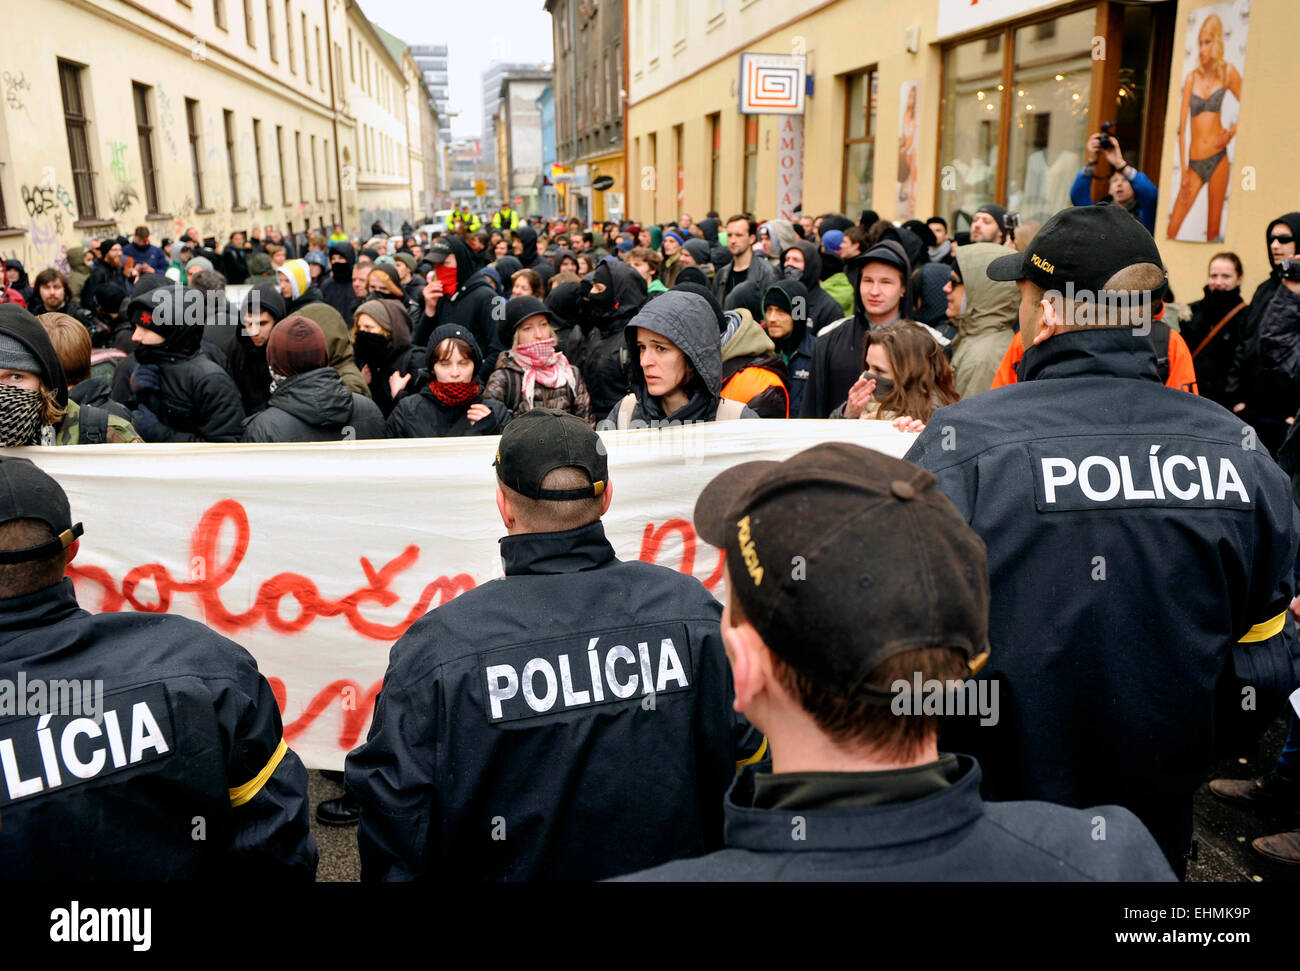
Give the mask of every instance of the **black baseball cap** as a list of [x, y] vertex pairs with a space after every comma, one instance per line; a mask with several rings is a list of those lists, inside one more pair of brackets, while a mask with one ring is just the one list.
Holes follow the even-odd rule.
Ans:
[[[565, 501], [602, 496], [608, 484], [608, 464], [606, 450], [600, 438], [585, 421], [567, 412], [554, 409], [534, 408], [513, 419], [502, 434], [494, 465], [501, 482], [519, 494], [533, 499]], [[541, 483], [551, 471], [564, 467], [578, 467], [588, 474], [592, 485], [568, 490], [545, 490]]]
[[713, 479], [699, 496], [693, 515], [698, 536], [724, 550], [733, 591], [748, 619], [776, 654], [811, 681], [844, 697], [860, 694], [892, 699], [888, 685], [871, 685], [866, 680], [876, 667], [896, 653], [915, 648], [944, 647], [963, 651], [973, 672], [987, 660], [989, 581], [985, 544], [935, 484], [933, 473], [906, 462], [849, 443], [829, 442], [809, 448], [784, 461], [755, 461], [734, 466]]
[[62, 487], [50, 476], [29, 460], [15, 457], [0, 457], [0, 523], [21, 519], [31, 519], [43, 522], [56, 534], [56, 538], [40, 545], [23, 549], [0, 551], [0, 564], [15, 564], [44, 559], [68, 547], [84, 531], [81, 523], [73, 524], [68, 499]]
[[[1026, 251], [998, 258], [987, 265], [987, 276], [994, 281], [1030, 280], [1043, 290], [1063, 292], [1068, 282], [1086, 299], [1088, 295], [1105, 291], [1105, 284], [1120, 270], [1136, 264], [1153, 264], [1163, 270], [1163, 261], [1153, 238], [1143, 225], [1124, 208], [1110, 204], [1066, 208], [1052, 216], [1033, 238]], [[1164, 293], [1164, 282], [1149, 292]]]
[[448, 255], [452, 255], [453, 251], [449, 242], [444, 238], [440, 236], [431, 243], [424, 257], [436, 264], [440, 264], [444, 262]]
[[506, 303], [504, 319], [498, 324], [498, 338], [502, 345], [508, 348], [512, 346], [515, 333], [525, 320], [536, 315], [543, 315], [555, 328], [556, 322], [554, 313], [539, 299], [530, 295], [510, 298]]

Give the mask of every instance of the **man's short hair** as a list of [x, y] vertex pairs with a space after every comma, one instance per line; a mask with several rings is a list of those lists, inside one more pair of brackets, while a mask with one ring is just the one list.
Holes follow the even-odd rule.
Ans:
[[[1152, 314], [1161, 302], [1164, 289], [1165, 274], [1163, 268], [1151, 263], [1138, 263], [1122, 268], [1108, 279], [1102, 289], [1101, 299], [1095, 302], [1096, 316], [1083, 305], [1094, 296], [1088, 293], [1087, 299], [1071, 300], [1058, 291], [1063, 322], [1070, 329], [1103, 329], [1149, 328]], [[1029, 280], [1040, 302], [1047, 292]], [[1123, 299], [1107, 300], [1107, 295], [1112, 293]], [[1141, 296], [1150, 291], [1148, 300]]]
[[[938, 732], [940, 715], [895, 714], [890, 704], [864, 692], [844, 693], [822, 687], [783, 660], [778, 651], [768, 646], [774, 676], [780, 684], [813, 719], [818, 728], [838, 746], [847, 749], [866, 749], [888, 761], [907, 761], [917, 757], [928, 740]], [[970, 669], [961, 650], [939, 647], [907, 649], [894, 654], [874, 668], [864, 683], [871, 685], [891, 685], [900, 680], [913, 684], [918, 673], [922, 683], [932, 679], [940, 682], [959, 681], [969, 677]], [[749, 621], [738, 598], [729, 592], [732, 626]]]
[[860, 250], [864, 252], [869, 248], [867, 244], [868, 240], [868, 230], [859, 224], [855, 224], [844, 232], [844, 236], [858, 246]]
[[731, 216], [726, 222], [724, 226], [728, 226], [737, 221], [745, 221], [748, 228], [748, 235], [752, 237], [756, 235], [758, 228], [756, 220], [751, 215], [745, 214], [739, 214]]
[[[578, 528], [599, 521], [602, 511], [602, 498], [596, 497], [572, 500], [540, 500], [526, 497], [507, 486], [498, 477], [498, 486], [509, 500], [520, 525], [528, 532], [556, 532]], [[572, 466], [555, 468], [542, 479], [541, 489], [557, 491], [583, 488], [592, 484], [590, 476], [582, 469]]]
[[663, 257], [655, 250], [645, 247], [636, 247], [627, 254], [628, 261], [637, 260], [647, 263], [656, 278], [661, 275], [663, 264]]
[[148, 240], [150, 237], [149, 227], [141, 225], [136, 227], [133, 232], [133, 235], [137, 238]]
[[[0, 599], [7, 599], [26, 595], [59, 584], [66, 572], [67, 550], [60, 550], [46, 559], [12, 564], [0, 564]], [[33, 519], [15, 519], [0, 524], [0, 550], [8, 551], [25, 549], [50, 542], [57, 536], [45, 522]]]

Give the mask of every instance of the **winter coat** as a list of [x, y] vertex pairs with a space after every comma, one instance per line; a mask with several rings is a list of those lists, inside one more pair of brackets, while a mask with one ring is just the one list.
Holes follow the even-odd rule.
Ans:
[[[604, 259], [598, 264], [594, 276], [608, 287], [606, 294], [598, 295], [594, 303], [589, 295], [582, 301], [583, 319], [581, 334], [566, 350], [566, 356], [582, 373], [591, 397], [592, 411], [597, 416], [604, 415], [619, 402], [628, 391], [628, 375], [623, 361], [627, 346], [623, 333], [628, 323], [646, 304], [648, 298], [645, 282], [638, 272], [624, 263]], [[716, 322], [713, 326], [716, 341]]]
[[573, 367], [574, 385], [563, 384], [556, 388], [549, 388], [539, 382], [535, 384], [532, 401], [523, 400], [522, 389], [524, 368], [509, 351], [502, 351], [496, 359], [496, 365], [489, 376], [483, 398], [499, 400], [515, 416], [536, 408], [558, 409], [573, 414], [594, 426], [589, 392], [578, 368]]
[[17, 280], [12, 283], [8, 283], [6, 273], [4, 285], [20, 293], [28, 309], [34, 308], [33, 313], [40, 312], [39, 307], [40, 301], [30, 284], [27, 273], [23, 265], [19, 260], [12, 258], [5, 258], [5, 270], [16, 270], [18, 274]]
[[379, 408], [371, 399], [349, 390], [335, 370], [328, 366], [284, 378], [271, 395], [265, 409], [251, 419], [245, 427], [242, 440], [246, 442], [306, 442], [386, 438], [384, 420]]
[[956, 391], [964, 399], [988, 390], [1018, 321], [1020, 293], [1015, 283], [989, 280], [986, 271], [990, 262], [1008, 253], [1005, 248], [993, 243], [974, 243], [958, 248], [957, 259], [965, 286], [965, 311], [954, 320], [958, 333], [953, 343], [952, 366]]
[[[629, 419], [634, 423], [652, 423], [714, 421], [718, 411], [722, 378], [722, 362], [716, 313], [705, 298], [697, 294], [673, 290], [646, 304], [623, 331], [629, 356], [630, 388], [637, 401]], [[641, 368], [636, 344], [638, 328], [644, 328], [663, 337], [683, 352], [695, 373], [689, 400], [672, 414], [664, 413], [661, 400], [649, 394]], [[599, 428], [617, 428], [621, 401], [615, 403]], [[757, 414], [746, 406], [740, 417], [757, 418]]]
[[838, 302], [822, 288], [820, 279], [821, 267], [821, 257], [816, 245], [807, 240], [796, 240], [790, 248], [798, 249], [802, 253], [805, 265], [798, 278], [807, 290], [807, 316], [811, 330], [815, 334], [844, 315]]
[[[122, 270], [113, 268], [103, 260], [96, 260], [81, 290], [80, 303], [84, 306], [92, 309], [96, 307], [94, 298], [96, 289], [109, 282], [116, 282], [129, 297], [132, 291], [132, 286], [127, 280]], [[7, 265], [12, 265], [12, 261], [7, 261]]]
[[1272, 407], [1280, 414], [1294, 415], [1300, 408], [1300, 296], [1284, 286], [1279, 286], [1265, 311], [1260, 323], [1259, 338], [1261, 376]]
[[131, 419], [131, 412], [123, 405], [111, 398], [112, 385], [108, 379], [93, 376], [68, 387], [68, 398], [81, 406], [90, 406], [103, 409], [129, 423]]
[[[498, 399], [480, 396], [476, 401], [454, 408], [445, 405], [437, 399], [427, 385], [418, 392], [402, 398], [388, 417], [386, 423], [387, 438], [427, 438], [493, 435], [500, 434], [512, 415]], [[491, 414], [472, 424], [468, 421], [467, 410], [472, 403], [482, 403], [489, 407]]]
[[454, 323], [466, 327], [484, 351], [485, 367], [480, 369], [478, 379], [484, 383], [491, 370], [491, 363], [503, 349], [497, 338], [497, 322], [504, 317], [504, 299], [496, 289], [491, 278], [477, 268], [471, 248], [458, 236], [445, 237], [456, 259], [457, 284], [455, 293], [439, 298], [434, 315], [425, 314], [423, 305], [415, 322], [412, 342], [415, 347], [425, 349], [435, 329], [445, 324]]
[[[1237, 402], [1230, 400], [1227, 390], [1227, 381], [1237, 349], [1243, 339], [1248, 322], [1250, 308], [1247, 304], [1233, 316], [1194, 359], [1194, 364], [1199, 393], [1214, 400], [1230, 409]], [[1181, 334], [1191, 350], [1195, 351], [1226, 315], [1244, 302], [1239, 286], [1228, 291], [1214, 290], [1206, 285], [1203, 299], [1190, 304], [1191, 319], [1181, 327]]]
[[721, 350], [722, 359], [721, 396], [745, 404], [761, 418], [790, 418], [791, 401], [790, 376], [786, 365], [769, 336], [755, 320], [746, 307], [727, 312], [728, 324]]
[[340, 376], [349, 389], [367, 398], [371, 398], [371, 391], [355, 361], [350, 333], [344, 320], [333, 307], [325, 303], [318, 303], [303, 307], [299, 314], [316, 322], [325, 334], [329, 356], [329, 364]]
[[[537, 246], [537, 233], [529, 226], [520, 226], [515, 235], [522, 244], [522, 251], [517, 257], [524, 268], [531, 269], [538, 273], [544, 286], [555, 271], [555, 266], [543, 256], [538, 253]], [[443, 322], [461, 322], [448, 320]]]
[[344, 242], [337, 242], [330, 245], [329, 251], [331, 255], [341, 255], [346, 261], [346, 273], [340, 273], [345, 278], [341, 280], [334, 278], [332, 267], [319, 285], [323, 300], [337, 311], [344, 320], [350, 320], [360, 302], [352, 287], [351, 277], [356, 258], [355, 253], [350, 243]]
[[235, 348], [237, 340], [243, 329], [239, 307], [224, 299], [218, 299], [213, 302], [214, 311], [207, 318], [203, 328], [202, 347], [205, 353], [215, 361], [229, 370], [231, 358]]
[[[768, 286], [776, 282], [780, 275], [778, 270], [762, 256], [761, 252], [756, 252], [752, 255], [749, 268], [746, 272], [745, 281], [757, 284], [760, 292], [765, 292]], [[716, 271], [713, 281], [713, 289], [720, 302], [724, 301], [730, 289], [735, 289], [729, 285], [735, 272], [734, 263], [730, 263]]]
[[894, 259], [901, 261], [907, 269], [902, 269], [904, 286], [899, 303], [900, 311], [911, 306], [910, 269], [903, 246], [895, 240], [883, 240], [870, 250], [851, 260], [848, 269], [854, 300], [854, 314], [826, 327], [817, 335], [807, 382], [803, 392], [799, 416], [803, 418], [827, 418], [834, 407], [847, 399], [848, 392], [864, 369], [865, 335], [872, 327], [862, 300], [858, 283], [862, 267], [868, 263], [867, 256], [880, 247], [888, 249]]
[[[75, 400], [70, 393], [67, 413], [56, 429], [55, 446], [62, 446], [84, 444], [133, 444], [145, 441], [132, 425], [129, 417], [122, 417], [123, 407], [115, 402], [108, 402], [104, 405], [83, 405]], [[90, 415], [91, 408], [100, 412], [99, 420], [104, 422], [103, 427], [103, 442], [86, 442], [83, 435], [83, 423], [90, 425], [95, 419]]]
[[235, 285], [244, 283], [248, 277], [247, 263], [245, 253], [231, 242], [226, 244], [221, 253], [221, 267], [228, 284]]
[[168, 268], [168, 260], [162, 249], [157, 246], [149, 244], [143, 247], [138, 246], [133, 240], [122, 247], [123, 263], [129, 258], [136, 264], [146, 263], [157, 273], [165, 273]]
[[300, 314], [303, 308], [313, 303], [325, 303], [321, 290], [315, 283], [311, 283], [300, 296], [286, 301], [286, 316]]
[[58, 313], [68, 315], [83, 325], [91, 338], [93, 347], [105, 347], [111, 342], [111, 329], [102, 324], [91, 311], [74, 300], [70, 300], [58, 308], [46, 308], [42, 306], [39, 294], [35, 294], [34, 302], [35, 306], [29, 304], [29, 310], [36, 315], [51, 313]]
[[845, 272], [837, 272], [821, 282], [823, 291], [831, 295], [843, 310], [844, 315], [851, 316], [853, 312], [854, 296], [854, 290]]

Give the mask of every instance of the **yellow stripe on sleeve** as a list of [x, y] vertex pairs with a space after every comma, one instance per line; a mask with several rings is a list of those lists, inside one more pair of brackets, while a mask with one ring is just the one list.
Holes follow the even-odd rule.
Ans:
[[253, 779], [241, 786], [229, 789], [230, 800], [232, 808], [240, 806], [252, 800], [263, 787], [274, 772], [288, 750], [286, 742], [282, 738], [268, 762]]
[[765, 735], [759, 749], [751, 756], [744, 760], [736, 762], [736, 772], [739, 773], [744, 767], [761, 761], [766, 755], [768, 748], [768, 740]]
[[1288, 611], [1284, 610], [1272, 619], [1256, 624], [1240, 639], [1239, 643], [1253, 643], [1268, 640], [1283, 630]]

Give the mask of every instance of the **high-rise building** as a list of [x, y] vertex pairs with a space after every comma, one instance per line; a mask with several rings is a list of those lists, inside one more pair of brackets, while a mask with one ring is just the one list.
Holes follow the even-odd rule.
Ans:
[[450, 146], [452, 142], [450, 119], [448, 113], [448, 49], [446, 45], [414, 45], [409, 49], [422, 74], [424, 82], [433, 98], [439, 121], [439, 140], [445, 145]]
[[492, 61], [482, 75], [483, 122], [482, 131], [482, 162], [488, 171], [496, 173], [498, 166], [495, 132], [496, 117], [501, 103], [501, 82], [509, 74], [523, 72], [550, 71], [551, 66], [547, 64]]

